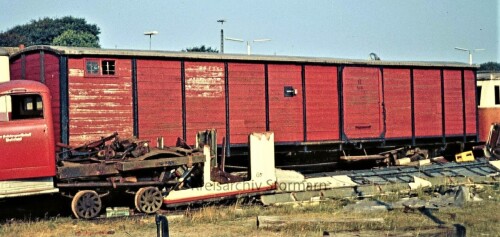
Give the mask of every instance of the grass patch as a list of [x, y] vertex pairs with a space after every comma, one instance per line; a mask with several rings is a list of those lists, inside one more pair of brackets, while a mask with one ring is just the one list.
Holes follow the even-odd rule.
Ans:
[[[399, 231], [410, 231], [414, 233], [429, 226], [436, 226], [435, 222], [418, 211], [408, 212], [397, 210], [382, 212], [365, 212], [359, 213], [342, 210], [344, 205], [353, 201], [347, 200], [335, 200], [318, 203], [320, 205], [289, 205], [266, 207], [258, 205], [242, 205], [238, 203], [226, 206], [207, 205], [197, 209], [187, 209], [183, 212], [185, 217], [169, 220], [169, 227], [171, 236], [321, 236], [324, 230], [333, 233], [347, 231], [374, 231], [378, 236]], [[0, 236], [101, 236], [156, 236], [156, 226], [154, 216], [146, 216], [96, 220], [92, 221], [76, 220], [69, 217], [55, 217], [38, 220], [11, 220], [2, 222], [0, 226]], [[479, 195], [484, 200], [480, 202], [469, 202], [463, 207], [447, 207], [431, 213], [434, 217], [448, 224], [461, 224], [466, 227], [468, 236], [499, 236], [500, 230], [500, 198], [500, 185], [490, 185], [483, 188]], [[291, 224], [276, 228], [256, 228], [256, 217], [264, 215], [306, 219], [333, 218], [337, 219], [348, 218], [384, 218], [384, 223], [305, 223]], [[387, 202], [396, 201], [402, 196], [395, 194], [373, 198]], [[430, 197], [427, 192], [418, 192], [424, 198]]]

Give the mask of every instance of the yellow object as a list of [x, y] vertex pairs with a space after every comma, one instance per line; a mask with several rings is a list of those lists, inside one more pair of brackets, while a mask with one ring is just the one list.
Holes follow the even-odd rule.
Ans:
[[473, 154], [472, 151], [468, 151], [460, 153], [459, 153], [455, 155], [456, 161], [457, 162], [463, 162], [474, 161], [475, 159]]

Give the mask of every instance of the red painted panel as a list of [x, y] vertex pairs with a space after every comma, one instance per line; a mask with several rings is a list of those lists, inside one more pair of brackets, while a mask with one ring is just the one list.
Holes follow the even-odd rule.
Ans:
[[442, 117], [441, 94], [441, 86], [440, 69], [434, 69], [432, 70], [414, 70], [414, 93], [415, 109], [414, 107], [415, 115], [415, 133], [417, 137], [423, 137], [442, 136]]
[[334, 66], [307, 66], [305, 70], [306, 96], [306, 102], [307, 140], [310, 141], [333, 140], [339, 140], [339, 124], [338, 101], [337, 78], [337, 68]]
[[384, 100], [386, 115], [386, 138], [411, 138], [412, 134], [411, 99], [411, 86], [410, 69], [384, 69]]
[[21, 71], [22, 65], [22, 61], [21, 57], [18, 57], [16, 60], [10, 63], [10, 79], [13, 80], [17, 80], [21, 79], [22, 73], [22, 69]]
[[51, 101], [54, 129], [54, 136], [56, 142], [61, 142], [61, 137], [60, 130], [61, 132], [60, 121], [60, 91], [59, 78], [60, 80], [59, 71], [59, 58], [55, 55], [45, 53], [44, 63], [45, 67], [45, 85], [49, 88], [51, 95]]
[[231, 63], [228, 65], [229, 87], [229, 103], [230, 107], [229, 111], [230, 115], [230, 137], [231, 143], [244, 144], [248, 143], [248, 135], [253, 132], [262, 132], [266, 130], [265, 97], [265, 78], [264, 65], [260, 64], [249, 64]]
[[115, 59], [116, 75], [112, 76], [92, 77], [84, 77], [82, 72], [84, 68], [84, 59], [70, 58], [68, 63], [69, 67], [69, 81], [68, 85], [69, 91], [69, 129], [70, 145], [81, 145], [90, 140], [99, 139], [100, 137], [109, 135], [116, 131], [120, 136], [125, 138], [133, 136], [133, 119], [132, 96], [131, 69], [131, 60], [125, 59]]
[[344, 119], [344, 132], [348, 139], [354, 139], [379, 138], [382, 134], [383, 130], [382, 103], [382, 91], [381, 74], [380, 69], [376, 68], [362, 67], [345, 67], [343, 71], [343, 95], [344, 99], [343, 103]]
[[202, 62], [185, 62], [185, 82], [186, 104], [186, 126], [187, 137], [186, 139], [189, 144], [194, 144], [195, 134], [199, 131], [213, 128], [217, 129], [218, 134], [218, 143], [221, 144], [226, 132], [225, 111], [225, 92], [224, 67], [224, 63]]
[[474, 135], [477, 134], [477, 129], [476, 125], [477, 121], [476, 102], [475, 96], [476, 90], [476, 83], [474, 73], [474, 71], [470, 70], [465, 70], [464, 73], [465, 95], [465, 102], [466, 124], [466, 134]]
[[[45, 73], [45, 85], [49, 88], [51, 96], [52, 115], [53, 119], [55, 142], [61, 142], [60, 129], [60, 109], [59, 76], [59, 59], [56, 55], [45, 53], [44, 59]], [[35, 54], [26, 56], [27, 60], [26, 64], [27, 64], [26, 78], [30, 80], [41, 81], [40, 77], [39, 58], [39, 54]], [[21, 62], [22, 60], [20, 56], [18, 59], [11, 64], [11, 80], [17, 80], [21, 79]]]
[[445, 135], [454, 135], [463, 136], [463, 109], [462, 94], [461, 71], [459, 70], [444, 70], [444, 89], [445, 111]]
[[[274, 132], [276, 142], [290, 142], [303, 141], [303, 122], [302, 89], [301, 66], [293, 65], [274, 65], [270, 64], [268, 67], [269, 114], [270, 130]], [[297, 96], [289, 97], [284, 97], [284, 86], [291, 86], [298, 91]]]
[[[142, 139], [150, 140], [154, 146], [157, 137], [163, 136], [165, 145], [170, 146], [174, 146], [178, 137], [182, 137], [182, 101], [181, 78], [181, 65], [179, 61], [141, 60], [137, 60], [137, 77], [138, 99], [139, 133], [139, 137]], [[194, 136], [192, 133], [188, 135]]]
[[[44, 106], [44, 114], [43, 118], [29, 118], [0, 122], [0, 180], [16, 179], [40, 177], [49, 177], [55, 175], [55, 159], [53, 130], [50, 123], [51, 119], [51, 108], [48, 106]], [[41, 84], [26, 80], [15, 80], [9, 83], [0, 84], [0, 94], [7, 94], [14, 88], [25, 88], [28, 94], [36, 93], [40, 95], [44, 104], [48, 104], [50, 96], [48, 89]], [[14, 98], [12, 98], [11, 102], [14, 102]]]
[[40, 81], [40, 55], [41, 54], [38, 53], [34, 54], [27, 54], [25, 58], [26, 62], [25, 67], [26, 65], [26, 71], [25, 75], [26, 77], [25, 79], [27, 80]]

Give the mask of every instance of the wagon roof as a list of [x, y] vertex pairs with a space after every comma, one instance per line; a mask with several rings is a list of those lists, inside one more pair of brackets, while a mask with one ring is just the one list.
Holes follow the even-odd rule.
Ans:
[[380, 66], [406, 66], [429, 67], [448, 67], [471, 68], [477, 69], [478, 65], [470, 65], [465, 63], [455, 62], [414, 61], [396, 61], [374, 60], [349, 59], [318, 57], [284, 56], [260, 55], [224, 54], [211, 53], [189, 52], [170, 51], [148, 50], [118, 49], [111, 49], [91, 48], [77, 47], [55, 46], [40, 45], [36, 46], [31, 46], [24, 49], [11, 55], [12, 58], [27, 52], [40, 50], [49, 51], [62, 55], [75, 56], [92, 56], [115, 57], [157, 58], [180, 59], [215, 60], [243, 61], [248, 62], [259, 62], [296, 63], [327, 64], [367, 65]]

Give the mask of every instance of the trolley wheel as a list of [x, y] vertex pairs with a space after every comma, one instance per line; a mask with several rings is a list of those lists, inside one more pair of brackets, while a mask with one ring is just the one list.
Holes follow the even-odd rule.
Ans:
[[159, 189], [155, 187], [143, 187], [145, 188], [141, 188], [136, 192], [134, 201], [136, 209], [141, 212], [149, 214], [154, 213], [159, 210], [161, 206], [163, 201], [163, 197]]
[[100, 197], [95, 191], [91, 190], [82, 190], [75, 195], [72, 200], [71, 207], [72, 211], [76, 218], [80, 218], [87, 219], [95, 218], [100, 212], [102, 207], [102, 202]]

